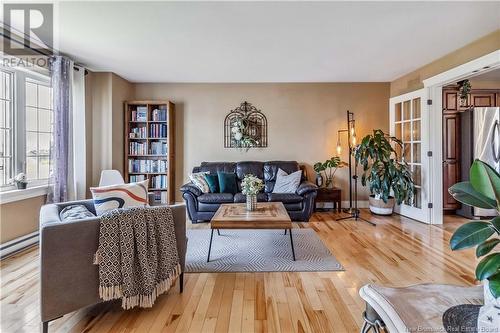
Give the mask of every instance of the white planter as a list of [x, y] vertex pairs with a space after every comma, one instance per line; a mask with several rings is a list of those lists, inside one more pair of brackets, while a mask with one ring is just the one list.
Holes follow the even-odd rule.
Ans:
[[392, 197], [389, 198], [387, 203], [385, 203], [379, 196], [377, 199], [377, 196], [371, 195], [369, 198], [369, 207], [371, 212], [378, 215], [392, 215], [395, 203], [395, 199]]
[[480, 309], [478, 317], [478, 332], [497, 332], [500, 327], [500, 298], [495, 298], [491, 293], [489, 289], [489, 283], [488, 279], [483, 281], [484, 295], [484, 305]]

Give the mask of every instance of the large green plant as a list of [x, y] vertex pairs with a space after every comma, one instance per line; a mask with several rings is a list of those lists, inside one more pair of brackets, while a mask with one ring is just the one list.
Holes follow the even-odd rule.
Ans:
[[361, 178], [361, 182], [363, 186], [369, 185], [370, 192], [385, 202], [387, 202], [391, 194], [391, 189], [395, 199], [398, 204], [412, 199], [415, 190], [411, 172], [407, 163], [401, 160], [396, 151], [391, 144], [392, 143], [402, 148], [402, 143], [398, 138], [387, 135], [381, 130], [374, 130], [373, 134], [365, 136], [362, 140], [360, 144], [355, 150], [354, 156], [356, 161], [363, 167], [363, 173]]
[[[489, 282], [489, 287], [491, 292], [496, 298], [500, 297], [500, 252], [492, 252], [500, 242], [500, 215], [489, 221], [472, 221], [459, 227], [454, 233], [450, 241], [451, 249], [457, 250], [469, 248], [476, 246], [476, 257], [481, 259], [476, 268], [475, 273], [477, 279], [481, 281], [487, 279]], [[449, 193], [458, 201], [471, 206], [488, 209], [496, 209], [497, 213], [500, 213], [500, 175], [489, 165], [479, 160], [475, 160], [470, 170], [470, 181], [458, 183], [449, 188]]]
[[325, 186], [327, 187], [333, 183], [334, 177], [336, 172], [338, 168], [342, 168], [348, 165], [346, 162], [341, 161], [340, 157], [334, 156], [322, 163], [320, 162], [315, 163], [313, 167], [314, 171], [319, 174], [324, 173], [325, 181]]

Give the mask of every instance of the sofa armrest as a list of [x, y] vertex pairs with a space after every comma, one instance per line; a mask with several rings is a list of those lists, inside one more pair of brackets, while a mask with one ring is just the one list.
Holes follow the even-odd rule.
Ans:
[[296, 191], [298, 195], [304, 195], [311, 192], [316, 192], [318, 188], [316, 185], [311, 182], [307, 181], [303, 181], [299, 186]]
[[200, 196], [202, 193], [202, 191], [196, 186], [191, 182], [190, 182], [181, 186], [180, 191], [184, 193], [185, 192], [189, 192], [196, 196]]

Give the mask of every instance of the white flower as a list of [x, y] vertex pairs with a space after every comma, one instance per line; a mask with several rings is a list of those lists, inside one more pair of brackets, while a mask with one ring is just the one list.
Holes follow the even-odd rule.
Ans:
[[234, 136], [235, 140], [240, 141], [242, 139], [243, 135], [241, 132], [238, 132], [234, 134]]
[[239, 127], [236, 126], [231, 128], [232, 133], [236, 133], [241, 131], [240, 130]]
[[19, 173], [19, 174], [15, 176], [14, 180], [17, 182], [26, 182], [26, 175], [23, 173]]

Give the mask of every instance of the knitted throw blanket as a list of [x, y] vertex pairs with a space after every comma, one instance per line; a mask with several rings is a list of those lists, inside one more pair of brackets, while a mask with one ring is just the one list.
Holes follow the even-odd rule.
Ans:
[[103, 301], [122, 298], [122, 308], [127, 309], [135, 307], [151, 307], [158, 296], [169, 290], [180, 273], [180, 268], [172, 212], [169, 207], [162, 206], [160, 207], [141, 207], [126, 209], [116, 209], [101, 215], [99, 243], [94, 262], [99, 265], [99, 293]]

